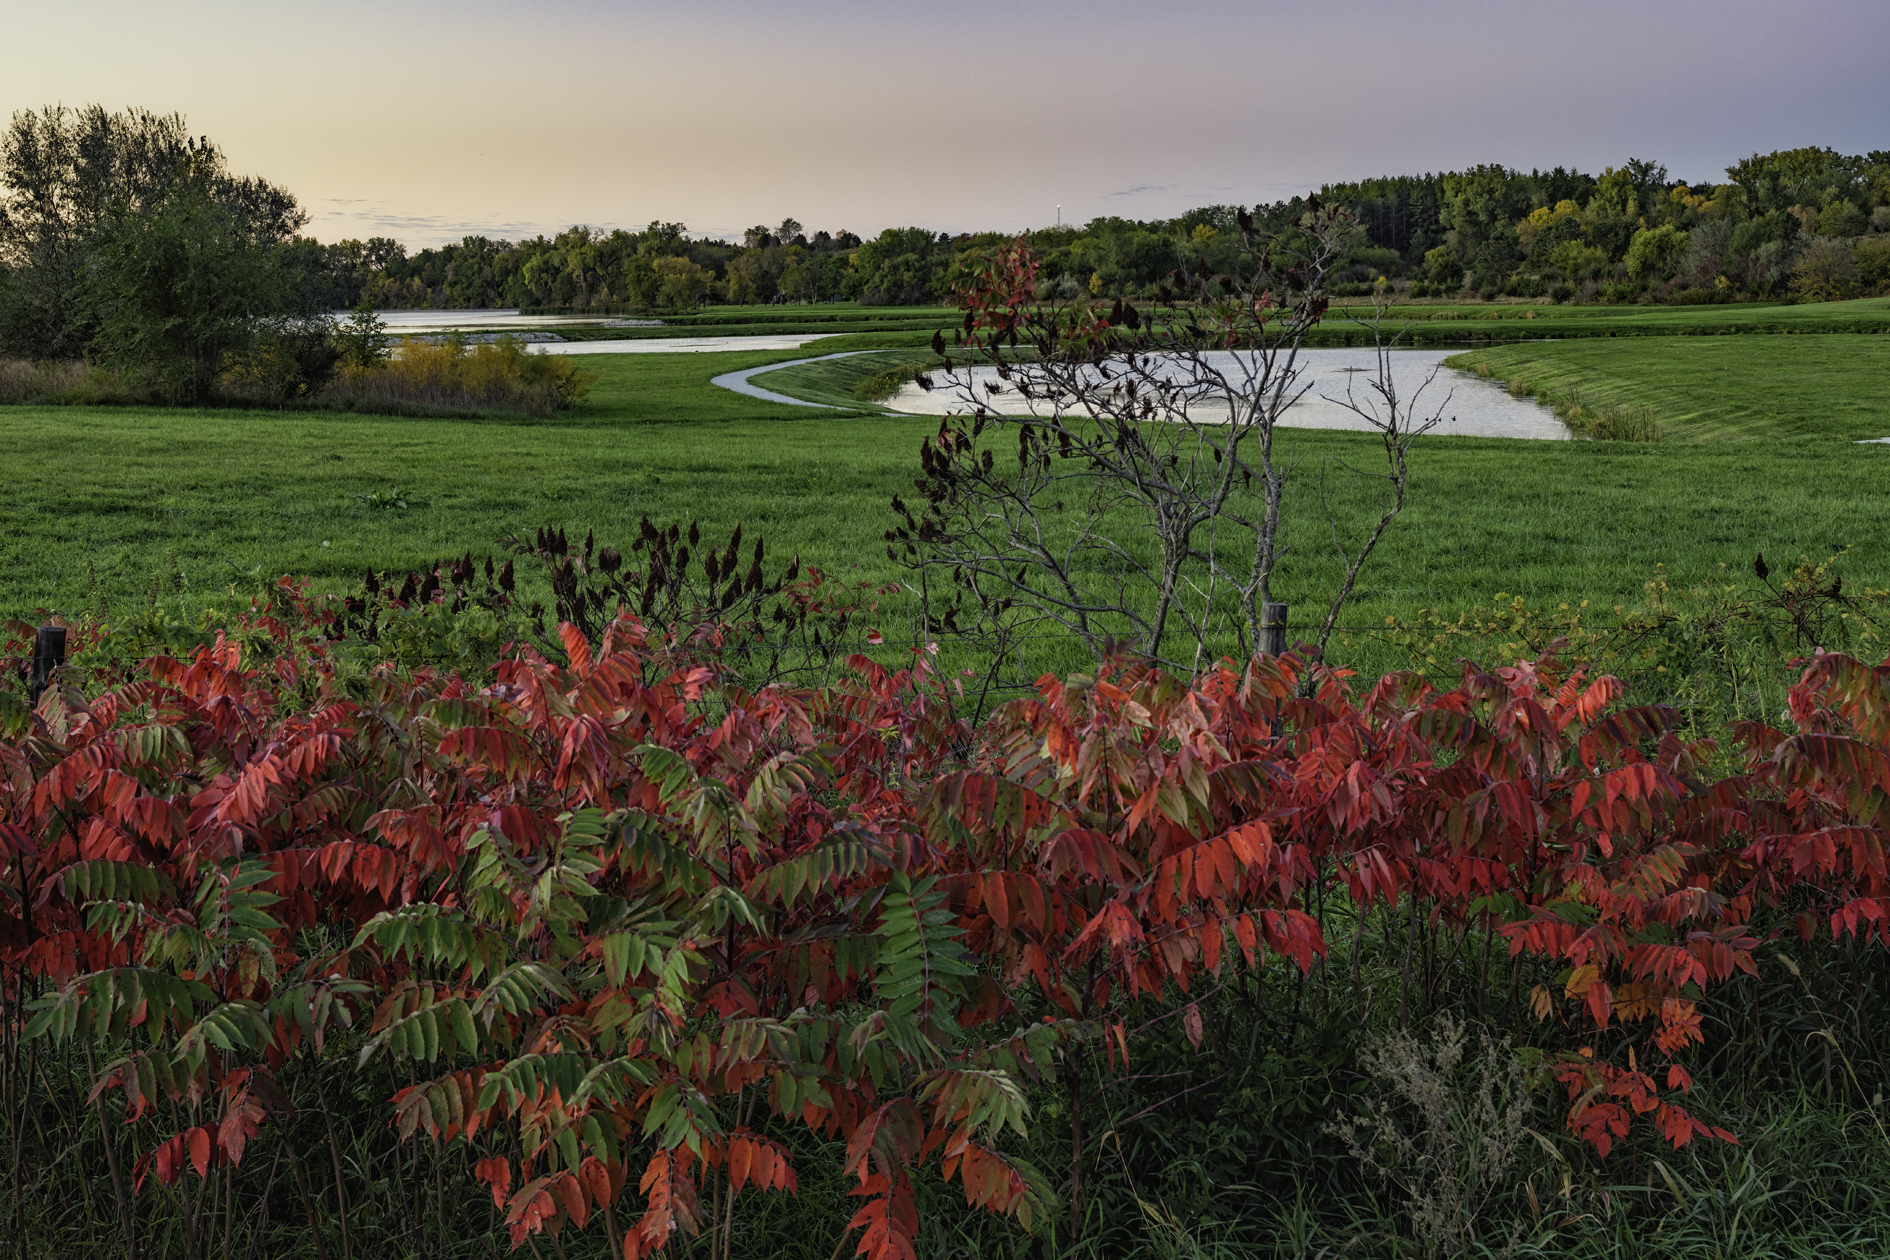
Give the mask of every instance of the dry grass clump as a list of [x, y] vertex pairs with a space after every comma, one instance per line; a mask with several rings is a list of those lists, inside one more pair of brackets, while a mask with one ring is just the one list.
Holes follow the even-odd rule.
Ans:
[[1647, 405], [1624, 405], [1597, 409], [1588, 428], [1588, 435], [1597, 440], [1644, 442], [1660, 441], [1662, 434], [1657, 411]]
[[1596, 440], [1646, 442], [1659, 442], [1663, 436], [1658, 411], [1650, 405], [1628, 403], [1600, 405], [1587, 402], [1579, 392], [1571, 391], [1548, 400], [1556, 414], [1576, 435]]
[[1458, 1256], [1478, 1239], [1477, 1219], [1485, 1204], [1504, 1184], [1525, 1152], [1533, 1106], [1528, 1074], [1507, 1040], [1497, 1041], [1480, 1028], [1473, 1044], [1467, 1027], [1446, 1014], [1438, 1018], [1434, 1037], [1424, 1042], [1406, 1030], [1368, 1040], [1359, 1062], [1372, 1082], [1363, 1111], [1328, 1127], [1355, 1158], [1380, 1179], [1404, 1190], [1414, 1229], [1427, 1254]]
[[579, 401], [597, 377], [565, 356], [532, 354], [520, 342], [509, 339], [472, 345], [454, 338], [437, 343], [412, 340], [400, 344], [391, 358], [374, 365], [342, 364], [318, 396], [322, 404], [360, 411], [421, 411], [508, 410], [546, 417]]
[[[1512, 377], [1502, 384], [1514, 399], [1534, 396], [1551, 408], [1556, 416], [1577, 436], [1595, 440], [1646, 442], [1659, 442], [1663, 436], [1659, 413], [1653, 406], [1628, 403], [1603, 405], [1591, 403], [1578, 390], [1556, 393], [1534, 387], [1522, 377]], [[1494, 371], [1488, 363], [1474, 365], [1480, 379], [1494, 379]]]
[[150, 401], [150, 391], [117, 372], [77, 360], [34, 361], [14, 358], [0, 358], [0, 403], [33, 403], [63, 405], [136, 404]]
[[909, 363], [896, 366], [857, 383], [851, 389], [852, 395], [864, 401], [873, 402], [885, 401], [898, 393], [903, 386], [920, 375], [925, 365], [917, 363]]
[[[1515, 398], [1534, 396], [1549, 407], [1574, 435], [1593, 440], [1645, 442], [1658, 442], [1664, 437], [1658, 409], [1650, 405], [1633, 403], [1599, 404], [1591, 402], [1578, 390], [1555, 393], [1534, 387], [1520, 377], [1506, 381], [1507, 392]], [[1488, 364], [1477, 366], [1479, 374], [1489, 378]]]

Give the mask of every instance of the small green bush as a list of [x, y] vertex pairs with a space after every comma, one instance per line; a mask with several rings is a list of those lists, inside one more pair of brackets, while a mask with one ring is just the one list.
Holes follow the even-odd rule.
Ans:
[[1853, 237], [1861, 235], [1868, 230], [1869, 223], [1863, 211], [1848, 199], [1838, 199], [1826, 206], [1818, 218], [1818, 234], [1829, 237]]
[[1424, 258], [1424, 272], [1432, 283], [1449, 285], [1461, 281], [1465, 271], [1464, 262], [1447, 246], [1440, 246], [1427, 252]]
[[1686, 251], [1689, 235], [1672, 224], [1665, 224], [1655, 229], [1641, 229], [1634, 234], [1625, 258], [1625, 266], [1629, 276], [1662, 279], [1672, 275], [1677, 262]]
[[1819, 239], [1809, 244], [1792, 268], [1791, 291], [1802, 303], [1841, 300], [1855, 295], [1860, 274], [1854, 260], [1852, 247], [1844, 241], [1832, 239]]
[[273, 321], [258, 330], [253, 342], [226, 356], [220, 380], [211, 397], [221, 395], [268, 404], [289, 403], [321, 392], [344, 355], [334, 336], [333, 320], [324, 317]]

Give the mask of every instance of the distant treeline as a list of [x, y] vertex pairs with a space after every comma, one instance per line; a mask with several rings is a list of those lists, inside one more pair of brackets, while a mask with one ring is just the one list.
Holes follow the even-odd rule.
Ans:
[[[1524, 173], [1499, 166], [1326, 185], [1318, 196], [1350, 208], [1359, 225], [1341, 292], [1364, 293], [1381, 276], [1418, 295], [1703, 302], [1792, 294], [1815, 299], [1878, 291], [1890, 278], [1890, 151], [1854, 156], [1810, 147], [1753, 156], [1728, 169], [1726, 183], [1696, 186], [1671, 179], [1664, 165], [1635, 159], [1596, 175], [1559, 168]], [[654, 223], [642, 232], [574, 227], [553, 237], [513, 242], [477, 237], [411, 253], [394, 240], [343, 241], [309, 257], [332, 307], [349, 306], [365, 295], [378, 307], [598, 307], [670, 310], [706, 303], [853, 300], [873, 305], [930, 304], [948, 296], [955, 261], [1002, 234], [948, 234], [915, 227], [889, 229], [866, 241], [848, 231], [807, 233], [792, 218], [774, 228], [752, 227], [740, 243], [690, 237], [682, 223]], [[1060, 295], [1143, 296], [1175, 267], [1217, 266], [1232, 243], [1238, 207], [1213, 204], [1165, 221], [1112, 217], [1032, 233], [1047, 285]], [[1261, 222], [1282, 227], [1306, 212], [1304, 198], [1253, 207]]]
[[1526, 173], [1492, 165], [1434, 175], [1393, 177], [1324, 187], [1320, 195], [1352, 209], [1370, 245], [1354, 259], [1358, 276], [1374, 266], [1393, 276], [1408, 276], [1441, 295], [1470, 288], [1479, 294], [1614, 299], [1653, 297], [1692, 302], [1796, 292], [1806, 298], [1828, 298], [1881, 289], [1890, 278], [1883, 234], [1890, 231], [1890, 151], [1851, 156], [1818, 147], [1752, 156], [1726, 169], [1727, 183], [1694, 186], [1671, 179], [1661, 164], [1634, 159], [1594, 176], [1561, 168]]

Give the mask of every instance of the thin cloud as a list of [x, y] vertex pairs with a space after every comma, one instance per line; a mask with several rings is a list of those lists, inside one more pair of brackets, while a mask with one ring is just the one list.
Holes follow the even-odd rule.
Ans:
[[[515, 240], [528, 239], [539, 235], [554, 236], [573, 225], [568, 221], [551, 222], [503, 218], [458, 219], [438, 214], [404, 213], [384, 203], [366, 199], [324, 198], [310, 202], [313, 233], [321, 239], [373, 236], [392, 236], [413, 249], [456, 242], [470, 236]], [[606, 232], [621, 225], [614, 223], [590, 223], [593, 228]]]

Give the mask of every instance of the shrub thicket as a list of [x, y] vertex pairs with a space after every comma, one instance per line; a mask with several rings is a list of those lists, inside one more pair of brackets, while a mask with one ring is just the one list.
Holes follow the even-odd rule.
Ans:
[[[1881, 1241], [1880, 1017], [1887, 982], [1881, 796], [1890, 775], [1890, 672], [1826, 654], [1792, 687], [1785, 710], [1703, 742], [1678, 713], [1547, 659], [1463, 675], [1448, 691], [1395, 675], [1367, 689], [1294, 657], [1217, 667], [1192, 683], [1122, 660], [1012, 703], [975, 728], [919, 652], [904, 671], [860, 659], [825, 687], [744, 689], [623, 619], [510, 654], [489, 680], [375, 665], [325, 607], [286, 583], [184, 656], [125, 660], [93, 624], [73, 624], [74, 663], [29, 710], [15, 685], [0, 686], [0, 953], [0, 1076], [11, 1235], [42, 1251], [165, 1254], [478, 1254], [504, 1239], [569, 1254], [754, 1254], [979, 1255], [1264, 1254], [1275, 1243], [1369, 1255], [1509, 1246], [1511, 1254], [1692, 1254], [1727, 1228], [1855, 1253]], [[1506, 1028], [1515, 1056], [1462, 1026]]]
[[342, 362], [318, 397], [323, 404], [361, 411], [508, 410], [544, 417], [578, 403], [597, 377], [567, 356], [530, 353], [525, 344], [510, 338], [472, 344], [459, 337], [435, 341], [408, 339], [398, 346], [390, 358], [378, 363]]

